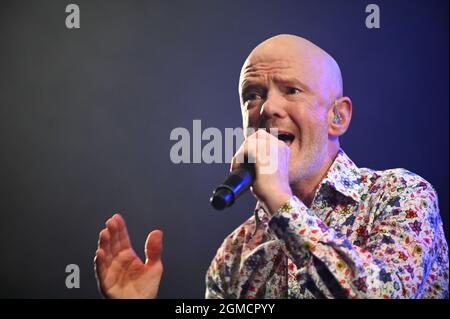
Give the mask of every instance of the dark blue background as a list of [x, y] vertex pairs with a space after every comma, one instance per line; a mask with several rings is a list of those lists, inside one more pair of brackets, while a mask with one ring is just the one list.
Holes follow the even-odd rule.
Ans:
[[[100, 1], [75, 1], [81, 8], [81, 29], [68, 31], [65, 26], [65, 8], [69, 1], [2, 1], [0, 8], [0, 145], [1, 149], [0, 174], [1, 221], [0, 226], [0, 297], [98, 297], [92, 266], [98, 235], [106, 218], [120, 210], [127, 221], [134, 246], [141, 257], [147, 233], [156, 227], [165, 232], [164, 273], [160, 293], [163, 298], [202, 298], [204, 293], [204, 274], [222, 239], [250, 215], [255, 203], [249, 194], [231, 209], [218, 214], [209, 207], [208, 198], [213, 187], [225, 177], [229, 164], [173, 164], [169, 158], [171, 130], [176, 127], [191, 128], [193, 119], [201, 119], [204, 127], [239, 127], [241, 122], [237, 91], [239, 71], [246, 56], [256, 44], [277, 33], [291, 33], [306, 37], [329, 52], [339, 63], [343, 72], [345, 93], [353, 99], [354, 114], [350, 130], [343, 139], [343, 148], [358, 165], [378, 169], [404, 167], [424, 177], [433, 184], [439, 194], [441, 213], [448, 236], [449, 188], [449, 126], [448, 1], [374, 1], [381, 7], [381, 28], [368, 30], [365, 25], [365, 8], [371, 1]], [[81, 267], [81, 289], [65, 288], [65, 266], [72, 262]]]

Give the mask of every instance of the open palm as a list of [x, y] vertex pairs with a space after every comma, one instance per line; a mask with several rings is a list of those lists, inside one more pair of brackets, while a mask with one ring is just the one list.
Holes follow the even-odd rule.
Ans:
[[152, 231], [148, 236], [145, 245], [145, 249], [146, 259], [145, 263], [137, 256], [131, 245], [124, 220], [119, 214], [115, 214], [106, 223], [106, 228], [100, 232], [98, 247], [95, 258], [95, 269], [99, 287], [104, 296], [108, 298], [156, 298], [163, 269], [161, 260], [162, 242], [162, 232], [158, 230]]

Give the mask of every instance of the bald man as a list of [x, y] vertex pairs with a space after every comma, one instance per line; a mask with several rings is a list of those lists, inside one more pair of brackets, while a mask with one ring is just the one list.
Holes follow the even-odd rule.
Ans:
[[[322, 49], [302, 38], [290, 35], [279, 35], [266, 40], [255, 48], [244, 63], [240, 76], [239, 89], [244, 128], [261, 129], [248, 136], [233, 158], [231, 170], [240, 165], [236, 159], [243, 155], [255, 158], [256, 178], [251, 190], [258, 201], [253, 216], [229, 235], [218, 250], [206, 274], [206, 298], [448, 298], [448, 250], [439, 213], [436, 193], [430, 184], [422, 178], [403, 169], [377, 171], [357, 167], [340, 147], [339, 137], [347, 131], [352, 115], [352, 104], [350, 98], [344, 96], [341, 73], [337, 62]], [[113, 298], [156, 298], [163, 265], [160, 258], [162, 235], [160, 231], [150, 232], [146, 245], [147, 261], [142, 263], [131, 248], [123, 218], [114, 214], [100, 234], [99, 247], [96, 253], [96, 271], [100, 288], [105, 296]], [[263, 140], [278, 152], [265, 153], [257, 150], [258, 141]], [[276, 160], [277, 170], [270, 173], [262, 169], [262, 164]], [[272, 128], [278, 129], [278, 136], [267, 133]]]

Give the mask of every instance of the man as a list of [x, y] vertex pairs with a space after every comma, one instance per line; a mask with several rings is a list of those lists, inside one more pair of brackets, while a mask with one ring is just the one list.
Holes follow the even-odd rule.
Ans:
[[[403, 169], [376, 171], [357, 167], [340, 148], [339, 137], [345, 133], [350, 123], [352, 112], [352, 101], [344, 95], [340, 69], [332, 57], [311, 42], [292, 35], [279, 35], [264, 41], [253, 50], [245, 62], [241, 72], [239, 90], [241, 102], [244, 128], [262, 129], [248, 136], [234, 157], [231, 168], [237, 168], [237, 159], [244, 154], [255, 159], [256, 178], [251, 190], [258, 201], [254, 215], [224, 240], [209, 268], [206, 277], [206, 298], [448, 298], [448, 251], [439, 214], [437, 196], [431, 185], [422, 178]], [[163, 269], [160, 258], [162, 234], [159, 230], [150, 233], [146, 245], [147, 262], [143, 264], [132, 250], [123, 219], [114, 214], [100, 234], [99, 245], [96, 255], [96, 269], [100, 288], [107, 297], [155, 298]], [[262, 172], [262, 164], [274, 160], [274, 155], [279, 168], [273, 173]], [[266, 153], [256, 148], [261, 139], [278, 151]], [[272, 128], [278, 129], [280, 139], [266, 132]]]

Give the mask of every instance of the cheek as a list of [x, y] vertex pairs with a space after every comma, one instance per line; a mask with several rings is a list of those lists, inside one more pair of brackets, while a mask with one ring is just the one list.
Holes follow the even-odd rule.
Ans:
[[310, 112], [306, 109], [299, 109], [290, 115], [290, 116], [293, 122], [297, 128], [299, 133], [301, 137], [302, 136], [306, 133], [310, 132], [312, 130], [317, 126], [318, 120], [315, 115]]
[[307, 109], [303, 111], [299, 110], [291, 115], [291, 118], [298, 130], [301, 144], [305, 143], [307, 144], [313, 142], [321, 136], [328, 136], [328, 122], [327, 113], [322, 111], [319, 112], [315, 111], [314, 112]]

